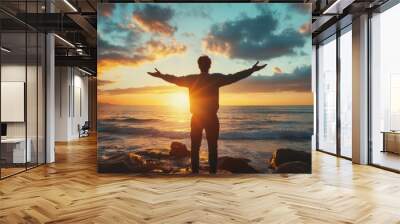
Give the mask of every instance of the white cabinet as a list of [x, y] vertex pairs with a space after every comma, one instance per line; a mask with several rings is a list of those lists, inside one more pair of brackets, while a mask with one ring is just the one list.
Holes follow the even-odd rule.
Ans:
[[2, 147], [6, 147], [12, 151], [12, 163], [20, 163], [31, 162], [32, 160], [32, 155], [31, 151], [32, 143], [31, 139], [27, 138], [27, 143], [26, 152], [25, 149], [25, 138], [8, 138], [6, 139], [2, 139], [1, 141]]

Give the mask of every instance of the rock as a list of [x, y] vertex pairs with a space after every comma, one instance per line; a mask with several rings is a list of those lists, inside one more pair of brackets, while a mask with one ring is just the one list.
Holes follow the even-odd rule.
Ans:
[[223, 157], [219, 157], [218, 160], [218, 170], [225, 170], [234, 173], [258, 173], [258, 171], [248, 164], [250, 161], [250, 160], [243, 158], [236, 158], [225, 156]]
[[172, 142], [170, 148], [169, 156], [170, 155], [172, 157], [179, 158], [183, 158], [190, 157], [190, 151], [188, 151], [185, 144], [178, 142]]
[[[174, 149], [171, 156], [171, 150], [166, 148], [149, 149], [145, 149], [140, 151], [128, 152], [115, 152], [107, 154], [101, 157], [98, 162], [98, 171], [102, 173], [181, 173], [183, 169], [189, 169], [190, 165], [190, 160], [188, 156], [190, 153], [183, 144], [182, 144], [186, 150], [186, 154], [182, 148], [176, 149], [175, 144]], [[186, 157], [185, 158], [181, 157], [182, 155], [182, 151]]]
[[280, 165], [285, 163], [298, 161], [307, 164], [311, 164], [311, 154], [307, 152], [302, 151], [298, 151], [291, 149], [278, 149], [278, 150], [274, 152], [269, 162], [269, 167], [273, 169], [277, 169]]
[[102, 159], [99, 163], [98, 167], [98, 171], [104, 173], [116, 173], [120, 172], [124, 173], [131, 172], [143, 172], [149, 169], [147, 166], [146, 162], [141, 156], [131, 152], [127, 153], [116, 153], [111, 156], [103, 158]]
[[145, 159], [159, 159], [157, 160], [165, 159], [169, 159], [170, 156], [169, 153], [170, 150], [168, 149], [146, 149], [146, 150], [134, 152], [137, 154], [141, 156]]
[[311, 173], [311, 164], [308, 164], [304, 162], [299, 161], [296, 161], [292, 162], [287, 162], [279, 165], [276, 170], [276, 173]]

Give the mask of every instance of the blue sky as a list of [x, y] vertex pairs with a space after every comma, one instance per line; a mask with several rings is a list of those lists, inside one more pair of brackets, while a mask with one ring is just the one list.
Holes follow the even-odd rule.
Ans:
[[[247, 91], [251, 90], [251, 83], [265, 82], [265, 92], [285, 91], [289, 92], [310, 91], [307, 83], [302, 79], [311, 80], [311, 35], [310, 31], [311, 15], [308, 4], [278, 3], [173, 3], [156, 4], [142, 3], [116, 3], [99, 5], [98, 26], [98, 44], [99, 77], [101, 84], [101, 89], [110, 94], [113, 89], [118, 89], [119, 93], [126, 89], [126, 94], [133, 93], [140, 93], [140, 88], [164, 86], [169, 84], [145, 74], [157, 67], [162, 73], [181, 75], [198, 74], [197, 59], [200, 55], [207, 54], [212, 60], [211, 73], [216, 72], [226, 74], [237, 72], [249, 67], [257, 61], [268, 64], [267, 68], [255, 74], [240, 86], [233, 89]], [[292, 83], [285, 86], [285, 82]]]

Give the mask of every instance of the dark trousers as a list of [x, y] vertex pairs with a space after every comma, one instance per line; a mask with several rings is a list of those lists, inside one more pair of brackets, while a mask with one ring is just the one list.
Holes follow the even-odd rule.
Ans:
[[218, 146], [217, 142], [219, 137], [219, 121], [216, 113], [211, 115], [192, 115], [191, 122], [191, 164], [193, 173], [199, 173], [199, 152], [201, 144], [202, 136], [203, 129], [205, 129], [208, 146], [208, 157], [210, 173], [216, 173], [217, 171], [218, 150]]

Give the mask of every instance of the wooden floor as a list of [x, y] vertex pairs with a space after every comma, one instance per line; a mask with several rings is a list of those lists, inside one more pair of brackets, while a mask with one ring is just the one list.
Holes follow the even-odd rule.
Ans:
[[248, 175], [224, 177], [140, 177], [122, 174], [96, 174], [96, 143], [94, 138], [87, 138], [81, 141], [57, 145], [57, 163], [37, 168], [0, 181], [0, 223], [153, 223], [362, 223], [400, 223], [400, 175], [368, 166], [352, 165], [350, 161], [336, 158], [316, 151], [313, 155], [313, 175]]
[[375, 150], [373, 156], [373, 160], [374, 164], [380, 165], [386, 167], [397, 170], [400, 170], [400, 155], [398, 154], [393, 153], [389, 152], [383, 152]]
[[17, 173], [22, 172], [26, 170], [25, 167], [21, 168], [16, 168], [10, 167], [12, 168], [6, 167], [8, 168], [1, 168], [1, 172], [2, 178], [5, 177], [10, 176]]

